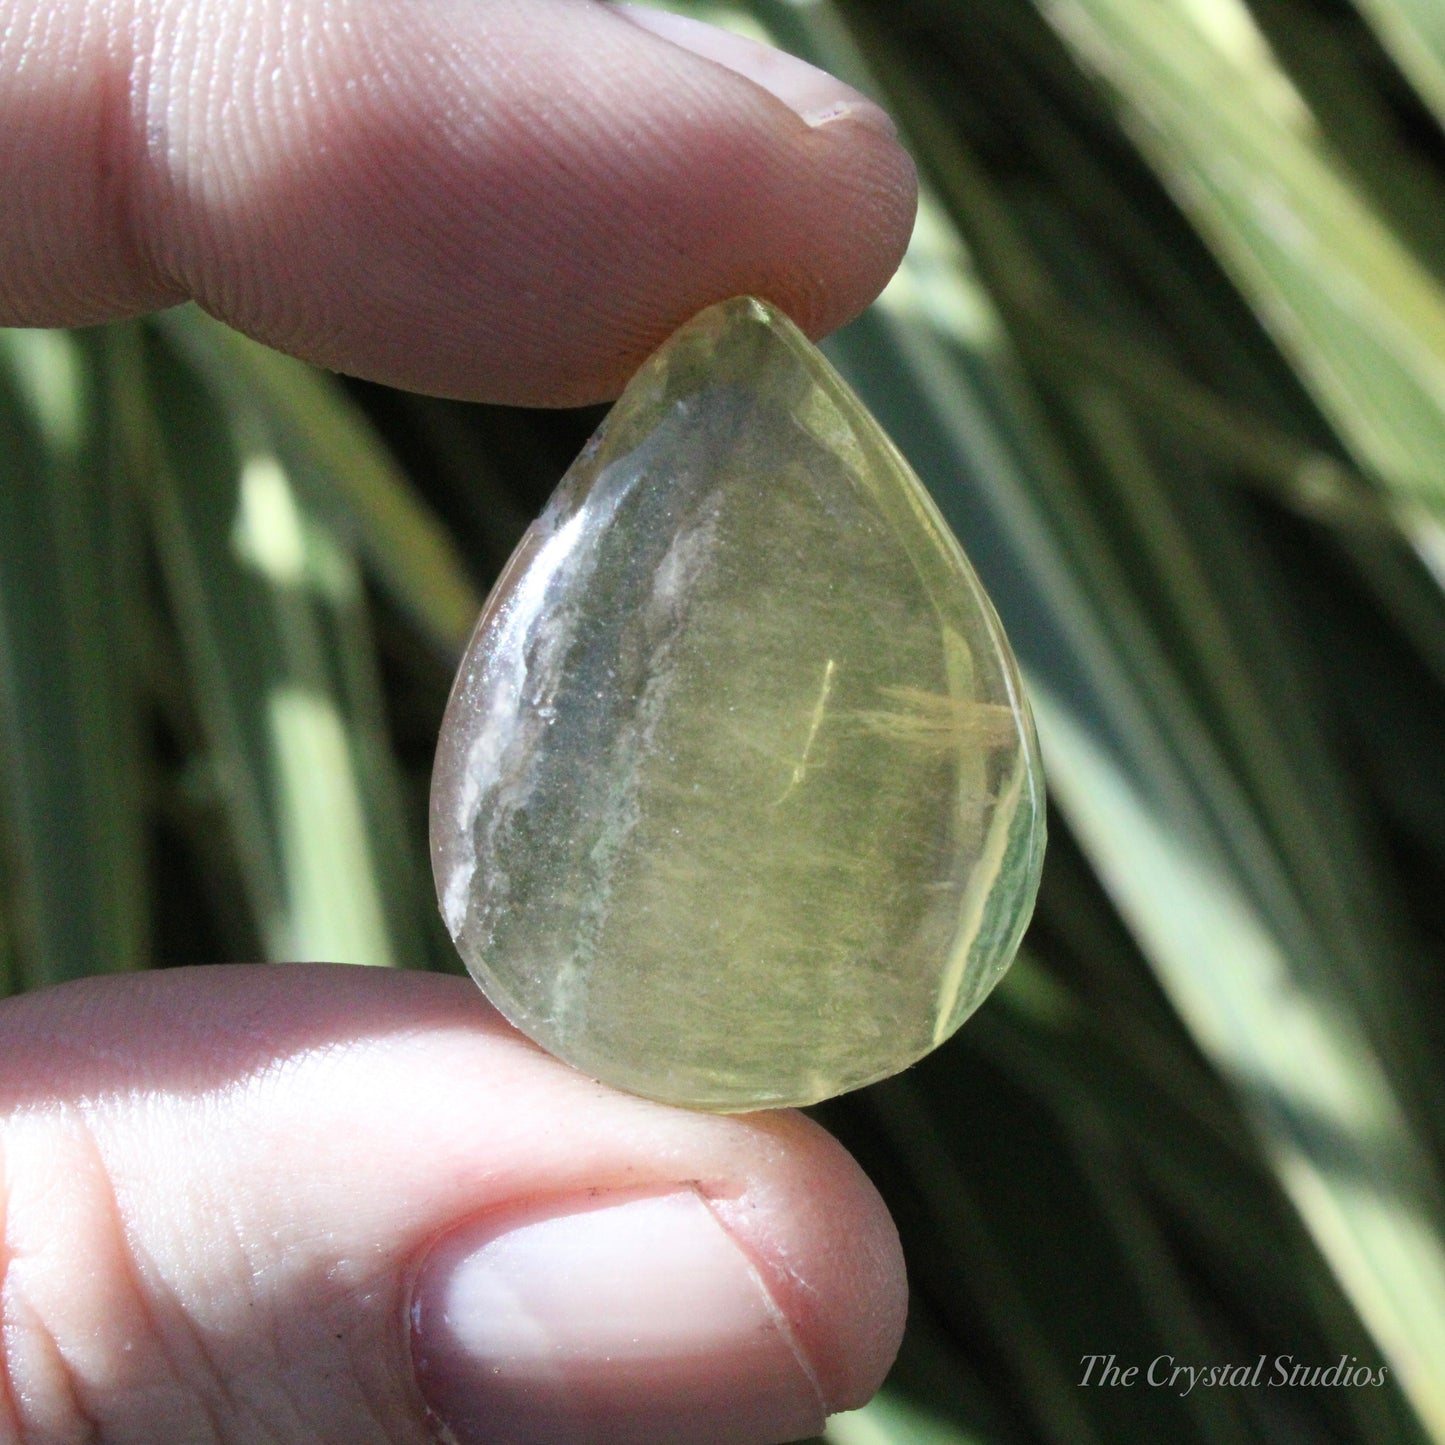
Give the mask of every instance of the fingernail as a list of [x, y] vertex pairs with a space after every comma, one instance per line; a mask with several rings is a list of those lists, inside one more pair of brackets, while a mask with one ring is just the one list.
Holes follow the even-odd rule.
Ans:
[[628, 4], [617, 4], [613, 9], [632, 23], [690, 51], [733, 70], [768, 91], [815, 127], [843, 119], [853, 120], [896, 139], [897, 130], [887, 112], [870, 99], [824, 71], [785, 52], [689, 17]]
[[686, 1191], [660, 1196], [607, 1196], [557, 1212], [555, 1204], [469, 1226], [439, 1244], [420, 1272], [412, 1308], [413, 1354], [421, 1392], [457, 1445], [571, 1445], [690, 1441], [698, 1445], [797, 1440], [820, 1432], [825, 1416], [816, 1381], [756, 1268], [697, 1193]]

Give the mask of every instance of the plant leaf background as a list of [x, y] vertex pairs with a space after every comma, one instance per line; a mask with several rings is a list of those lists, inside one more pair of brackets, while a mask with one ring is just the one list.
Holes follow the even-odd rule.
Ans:
[[[1445, 24], [1433, 0], [757, 0], [672, 7], [774, 41], [877, 93], [896, 115], [925, 179], [921, 213], [906, 263], [877, 305], [827, 347], [932, 489], [987, 583], [1028, 673], [1055, 811], [1039, 913], [1012, 974], [958, 1037], [910, 1073], [817, 1110], [871, 1171], [901, 1225], [914, 1293], [907, 1343], [882, 1396], [828, 1426], [832, 1445], [1296, 1441], [1445, 1442], [1445, 929]], [[435, 912], [424, 840], [429, 757], [451, 673], [489, 582], [598, 418], [443, 403], [322, 376], [185, 309], [111, 329], [0, 333], [0, 977], [12, 992], [95, 972], [227, 959], [330, 959], [393, 967], [457, 968]], [[1085, 1387], [1087, 1356], [1200, 1365], [1384, 1367], [1381, 1386]]]

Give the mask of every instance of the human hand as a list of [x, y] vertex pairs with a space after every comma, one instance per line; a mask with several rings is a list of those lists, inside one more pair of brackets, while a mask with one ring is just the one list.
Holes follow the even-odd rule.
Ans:
[[[874, 297], [901, 259], [916, 204], [915, 172], [882, 110], [803, 63], [674, 16], [576, 0], [257, 0], [242, 6], [166, 0], [3, 0], [0, 34], [0, 325], [86, 325], [191, 300], [246, 333], [319, 364], [417, 391], [523, 405], [574, 405], [615, 395], [646, 355], [681, 322], [711, 302], [747, 292], [775, 301], [813, 336], [840, 326]], [[716, 63], [663, 36], [720, 56]]]
[[[182, 970], [71, 985], [0, 1006], [0, 1157], [5, 1225], [0, 1440], [422, 1442], [435, 1431], [429, 1405], [460, 1441], [768, 1441], [805, 1435], [876, 1389], [901, 1333], [904, 1283], [895, 1234], [875, 1193], [839, 1148], [795, 1114], [707, 1118], [619, 1095], [581, 1078], [518, 1037], [460, 980], [323, 967]], [[421, 390], [554, 405], [613, 394], [655, 342], [704, 304], [741, 291], [770, 296], [817, 334], [865, 305], [898, 261], [913, 211], [913, 170], [878, 112], [819, 74], [662, 16], [628, 19], [590, 0], [260, 0], [244, 6], [86, 0], [3, 0], [0, 20], [0, 323], [89, 323], [191, 298], [251, 334], [328, 365]]]

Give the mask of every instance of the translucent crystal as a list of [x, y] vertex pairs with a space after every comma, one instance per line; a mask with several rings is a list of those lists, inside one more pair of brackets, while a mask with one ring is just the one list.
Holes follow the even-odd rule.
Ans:
[[469, 969], [499, 1009], [535, 1041], [596, 1079], [665, 1101], [724, 1111], [816, 1101], [901, 1070], [949, 1037], [1009, 964], [1033, 904], [1044, 845], [1043, 789], [1030, 712], [1001, 626], [959, 546], [904, 460], [828, 362], [779, 311], [741, 298], [704, 311], [647, 361], [524, 539], [489, 600], [454, 686], [439, 745], [432, 791], [432, 852], [443, 916]]

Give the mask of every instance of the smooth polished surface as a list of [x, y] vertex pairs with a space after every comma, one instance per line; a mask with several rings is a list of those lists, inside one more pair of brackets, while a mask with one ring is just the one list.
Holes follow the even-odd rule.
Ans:
[[773, 307], [741, 298], [705, 310], [646, 362], [520, 546], [489, 600], [454, 686], [438, 749], [432, 796], [432, 853], [443, 916], [467, 965], [497, 1007], [544, 1048], [609, 1084], [670, 1102], [725, 1111], [814, 1102], [901, 1070], [948, 1037], [984, 997], [1010, 962], [1033, 905], [1044, 847], [1044, 793], [1031, 718], [1002, 628], [959, 546], [903, 459], [820, 353]]

